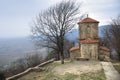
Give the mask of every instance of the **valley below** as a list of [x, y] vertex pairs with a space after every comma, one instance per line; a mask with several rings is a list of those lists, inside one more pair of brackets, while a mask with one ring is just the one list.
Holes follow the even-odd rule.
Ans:
[[39, 48], [35, 46], [33, 41], [29, 38], [27, 37], [22, 37], [24, 38], [20, 38], [6, 39], [0, 39], [0, 67], [3, 66], [7, 65], [16, 60], [20, 58], [22, 58], [28, 55], [33, 54], [39, 54], [43, 56], [44, 58], [47, 54], [46, 55], [47, 51], [47, 48]]

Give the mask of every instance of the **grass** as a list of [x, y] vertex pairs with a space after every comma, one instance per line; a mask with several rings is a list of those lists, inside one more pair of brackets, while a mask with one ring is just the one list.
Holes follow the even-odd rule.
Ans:
[[116, 70], [120, 73], [120, 62], [116, 61], [117, 62], [113, 62], [113, 65]]
[[71, 74], [72, 73], [67, 73], [64, 75], [57, 75], [52, 72], [48, 72], [42, 71], [44, 72], [33, 72], [17, 80], [37, 80], [35, 79], [39, 78], [39, 80], [75, 80], [76, 78], [80, 78], [79, 75]]
[[65, 59], [64, 64], [61, 64], [61, 61], [55, 61], [52, 63], [46, 65], [43, 67], [48, 67], [49, 66], [54, 67], [67, 64], [71, 62], [70, 61], [69, 59]]
[[80, 75], [70, 74], [72, 73], [68, 73], [64, 75], [63, 80], [73, 80], [80, 77], [78, 76]]
[[74, 74], [68, 73], [67, 73], [64, 75], [56, 75], [53, 73], [49, 73], [42, 79], [45, 80], [74, 80], [80, 76]]
[[106, 80], [106, 79], [105, 75], [103, 71], [100, 71], [96, 73], [84, 73], [79, 76], [81, 76], [81, 80]]
[[57, 75], [51, 72], [49, 73], [45, 76], [44, 77], [44, 78], [40, 80], [106, 80], [106, 79], [105, 75], [103, 71], [98, 71], [100, 72], [92, 73], [94, 72], [84, 73], [80, 75], [76, 75], [71, 73], [67, 73], [64, 75]]
[[[79, 74], [78, 75], [71, 73], [67, 73], [64, 75], [55, 74], [55, 73], [50, 70], [46, 71], [36, 72], [32, 72], [24, 76], [17, 80], [106, 80], [105, 75], [103, 70], [95, 73], [92, 72]], [[53, 67], [53, 68], [61, 65], [65, 65], [63, 64], [61, 64], [60, 61], [56, 61], [54, 62], [44, 66], [45, 67]], [[65, 61], [65, 64], [70, 63], [68, 60], [66, 63]]]
[[53, 63], [48, 64], [43, 67], [50, 67], [48, 66], [55, 67], [61, 65], [61, 64], [57, 62], [53, 62]]
[[46, 73], [48, 72], [42, 72], [40, 73], [29, 73], [31, 74], [24, 76], [26, 77], [23, 77], [20, 79], [17, 80], [37, 80], [35, 79], [42, 80], [106, 80], [104, 73], [84, 73], [80, 75], [70, 74], [72, 73], [67, 73], [64, 75], [57, 75], [51, 72]]
[[[29, 72], [31, 73], [27, 74], [17, 80], [36, 80], [34, 78], [40, 75], [43, 75], [39, 72]], [[43, 74], [44, 74], [44, 73], [43, 72]]]
[[[55, 62], [45, 65], [44, 68], [51, 67], [50, 69], [50, 70], [46, 71], [36, 72], [31, 72], [18, 79], [19, 80], [36, 80], [34, 79], [39, 77], [40, 79], [41, 80], [50, 80], [50, 77], [53, 78], [57, 78], [57, 80], [61, 80], [61, 79], [53, 74], [52, 74], [51, 70], [52, 70], [51, 68], [53, 68], [57, 66], [64, 65], [63, 63], [62, 65], [59, 61], [55, 61]], [[66, 64], [70, 62], [65, 62], [65, 64]], [[52, 80], [53, 80], [54, 79], [52, 79]]]
[[44, 76], [42, 80], [62, 80], [57, 76], [55, 75], [51, 72], [49, 73], [48, 74]]

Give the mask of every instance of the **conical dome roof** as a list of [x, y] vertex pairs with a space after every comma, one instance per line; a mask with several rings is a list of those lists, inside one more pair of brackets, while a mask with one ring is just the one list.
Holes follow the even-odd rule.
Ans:
[[81, 23], [92, 23], [90, 22], [94, 23], [98, 23], [100, 22], [91, 18], [88, 17], [82, 20], [83, 21], [78, 22], [78, 24]]

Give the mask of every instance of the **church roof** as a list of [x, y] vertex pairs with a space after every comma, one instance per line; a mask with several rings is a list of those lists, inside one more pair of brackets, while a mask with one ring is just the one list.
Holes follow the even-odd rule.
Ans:
[[[99, 46], [99, 49], [102, 50], [109, 52], [110, 51], [107, 47], [103, 46]], [[69, 49], [71, 50], [69, 50], [70, 52], [81, 49], [78, 47], [80, 46], [75, 46]]]
[[77, 50], [79, 50], [79, 46], [75, 46], [71, 48], [70, 47], [70, 52]]
[[107, 47], [103, 46], [100, 46], [99, 49], [106, 51], [110, 51]]
[[82, 20], [83, 21], [78, 22], [78, 24], [81, 23], [87, 23], [91, 22], [95, 23], [99, 23], [100, 22], [91, 18], [88, 17]]
[[80, 39], [80, 43], [86, 44], [97, 43], [98, 41], [98, 39], [94, 39], [89, 38], [81, 40]]

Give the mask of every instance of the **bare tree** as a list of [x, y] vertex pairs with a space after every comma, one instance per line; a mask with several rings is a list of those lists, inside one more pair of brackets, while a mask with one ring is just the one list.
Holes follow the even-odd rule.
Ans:
[[80, 13], [80, 8], [81, 4], [76, 4], [76, 2], [71, 0], [67, 0], [67, 1], [64, 0], [62, 1], [42, 12], [37, 16], [35, 22], [34, 20], [34, 25], [32, 27], [32, 36], [34, 40], [36, 40], [40, 47], [41, 44], [44, 47], [52, 48], [53, 49], [60, 55], [61, 63], [64, 64], [64, 44], [65, 34], [72, 29], [75, 25], [77, 20], [81, 18], [79, 17], [78, 19], [78, 17]]
[[99, 40], [99, 45], [102, 46], [109, 47], [108, 40], [107, 41], [106, 37], [100, 37]]
[[113, 18], [109, 27], [104, 29], [104, 34], [108, 43], [109, 44], [111, 48], [115, 49], [116, 53], [117, 52], [119, 60], [120, 60], [120, 15], [118, 15], [117, 18], [114, 19]]

